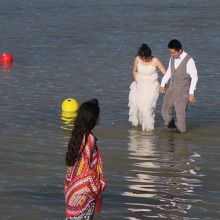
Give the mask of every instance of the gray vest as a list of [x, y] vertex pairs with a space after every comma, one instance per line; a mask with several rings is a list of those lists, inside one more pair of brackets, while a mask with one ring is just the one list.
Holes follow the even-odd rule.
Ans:
[[175, 69], [174, 64], [174, 59], [175, 58], [171, 57], [171, 75], [169, 88], [182, 89], [185, 91], [186, 90], [188, 92], [190, 85], [191, 78], [190, 77], [188, 73], [187, 75], [186, 69], [186, 65], [189, 60], [191, 57], [187, 54], [177, 68], [178, 69]]

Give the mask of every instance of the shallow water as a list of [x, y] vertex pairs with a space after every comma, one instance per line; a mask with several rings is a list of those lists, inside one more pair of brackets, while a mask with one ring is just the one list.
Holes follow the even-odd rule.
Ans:
[[[0, 84], [1, 142], [0, 219], [20, 220], [32, 215], [31, 219], [63, 219], [65, 212], [63, 185], [65, 172], [64, 157], [70, 132], [67, 125], [60, 119], [62, 102], [70, 96], [81, 102], [95, 97], [99, 99], [101, 107], [101, 123], [95, 130], [103, 157], [105, 172], [108, 183], [100, 219], [128, 219], [132, 220], [153, 219], [220, 219], [219, 204], [220, 157], [219, 76], [218, 60], [220, 40], [219, 36], [220, 2], [216, 0], [154, 1], [115, 1], [56, 1], [13, 0], [2, 2], [0, 10], [0, 53], [9, 52], [14, 55], [13, 67], [0, 68]], [[132, 127], [128, 122], [128, 88], [132, 80], [131, 71], [136, 50], [141, 43], [148, 43], [155, 56], [159, 57], [164, 63], [168, 64], [167, 42], [175, 37], [182, 41], [184, 49], [194, 57], [199, 71], [199, 83], [197, 87], [197, 102], [188, 108], [187, 116], [188, 134], [181, 135], [169, 132], [164, 128], [160, 111], [163, 95], [159, 97], [156, 113], [156, 131], [146, 133]]]

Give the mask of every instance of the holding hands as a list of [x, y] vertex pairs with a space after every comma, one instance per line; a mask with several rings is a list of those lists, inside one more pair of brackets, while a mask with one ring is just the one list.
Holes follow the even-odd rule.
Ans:
[[166, 93], [166, 88], [161, 86], [160, 87], [159, 92], [162, 93]]

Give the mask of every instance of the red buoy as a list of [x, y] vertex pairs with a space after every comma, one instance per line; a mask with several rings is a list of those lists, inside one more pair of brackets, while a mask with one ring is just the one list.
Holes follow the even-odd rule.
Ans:
[[13, 62], [13, 58], [12, 54], [6, 52], [4, 53], [0, 56], [0, 59], [1, 63], [12, 63]]

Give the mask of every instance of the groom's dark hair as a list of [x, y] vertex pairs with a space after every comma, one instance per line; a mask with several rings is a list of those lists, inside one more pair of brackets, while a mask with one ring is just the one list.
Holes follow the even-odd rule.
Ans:
[[177, 50], [178, 51], [182, 49], [182, 46], [181, 42], [175, 39], [171, 40], [168, 44], [168, 48]]

